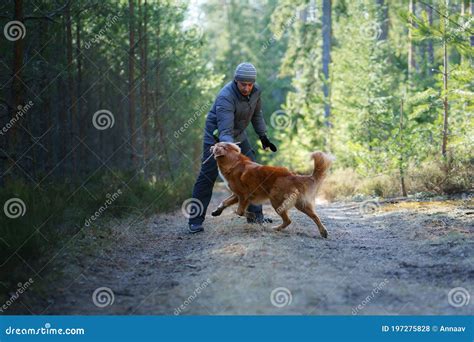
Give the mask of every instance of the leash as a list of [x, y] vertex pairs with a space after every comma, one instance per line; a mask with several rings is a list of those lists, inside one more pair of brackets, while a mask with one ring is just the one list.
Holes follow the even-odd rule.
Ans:
[[204, 161], [203, 161], [202, 165], [203, 165], [209, 161], [213, 155], [211, 152], [211, 155]]

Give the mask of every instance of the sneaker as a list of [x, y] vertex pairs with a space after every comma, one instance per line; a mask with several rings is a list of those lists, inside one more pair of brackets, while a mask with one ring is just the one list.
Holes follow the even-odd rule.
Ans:
[[272, 223], [274, 221], [270, 218], [265, 218], [263, 214], [264, 213], [258, 213], [258, 214], [247, 212], [247, 223], [256, 224]]
[[190, 233], [196, 233], [204, 231], [203, 225], [201, 224], [189, 224], [188, 229]]

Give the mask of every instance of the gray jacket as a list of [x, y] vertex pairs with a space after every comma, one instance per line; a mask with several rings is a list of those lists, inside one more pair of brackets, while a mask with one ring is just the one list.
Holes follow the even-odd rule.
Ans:
[[207, 115], [205, 127], [204, 144], [214, 144], [213, 132], [217, 129], [219, 136], [219, 141], [226, 142], [234, 142], [241, 141], [247, 138], [245, 130], [250, 121], [257, 135], [261, 136], [266, 133], [266, 126], [261, 107], [261, 89], [256, 83], [249, 96], [243, 96], [238, 89], [235, 81], [231, 81], [224, 86], [220, 91], [213, 105]]

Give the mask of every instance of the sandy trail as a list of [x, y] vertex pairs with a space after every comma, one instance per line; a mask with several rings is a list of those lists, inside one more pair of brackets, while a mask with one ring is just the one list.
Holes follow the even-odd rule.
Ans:
[[[109, 241], [103, 249], [88, 248], [86, 241], [79, 247], [79, 258], [64, 257], [67, 265], [56, 281], [43, 287], [41, 299], [24, 297], [19, 312], [48, 314], [145, 314], [149, 315], [198, 314], [308, 314], [312, 315], [391, 314], [457, 315], [473, 313], [474, 300], [460, 307], [449, 304], [448, 294], [451, 289], [461, 287], [474, 295], [474, 234], [472, 201], [460, 200], [455, 201], [403, 202], [395, 204], [365, 205], [355, 202], [340, 202], [317, 205], [316, 210], [329, 231], [329, 239], [322, 239], [312, 221], [299, 211], [293, 210], [289, 214], [293, 222], [284, 232], [273, 232], [269, 226], [249, 225], [229, 208], [219, 218], [207, 217], [205, 233], [190, 235], [186, 233], [186, 219], [180, 211], [164, 215], [159, 215], [130, 225], [125, 221], [113, 227], [112, 234], [98, 237]], [[113, 304], [98, 308], [92, 300], [94, 290], [107, 286], [113, 293]], [[214, 208], [227, 193], [218, 183], [210, 208]], [[270, 206], [264, 206], [264, 213], [279, 222], [279, 218]]]

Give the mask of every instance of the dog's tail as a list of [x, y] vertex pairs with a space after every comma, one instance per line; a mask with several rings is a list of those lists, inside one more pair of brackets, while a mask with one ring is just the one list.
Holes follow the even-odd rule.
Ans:
[[311, 153], [311, 157], [314, 161], [314, 169], [312, 175], [316, 182], [319, 183], [323, 180], [326, 175], [327, 171], [331, 165], [335, 158], [333, 155], [321, 152], [322, 151], [318, 151]]

